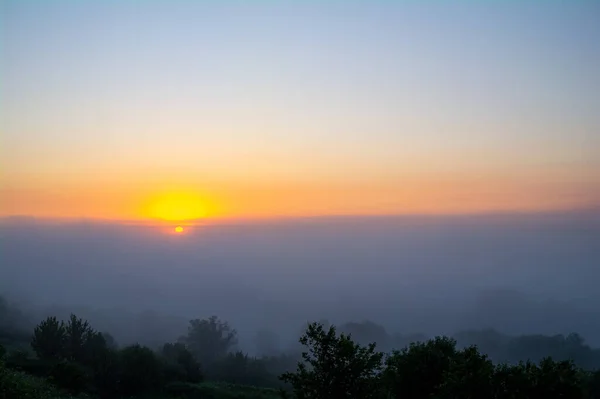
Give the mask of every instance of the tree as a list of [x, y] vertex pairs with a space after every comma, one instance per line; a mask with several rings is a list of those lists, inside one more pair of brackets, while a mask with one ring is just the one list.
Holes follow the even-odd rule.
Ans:
[[196, 360], [190, 351], [181, 343], [165, 343], [162, 349], [162, 355], [167, 363], [167, 371], [169, 374], [170, 379], [194, 383], [201, 382], [203, 378], [201, 370], [201, 365]]
[[91, 367], [92, 371], [92, 377], [95, 388], [100, 398], [113, 398], [118, 397], [119, 385], [119, 381], [121, 378], [121, 371], [122, 369], [119, 354], [116, 350], [108, 348], [96, 356]]
[[600, 370], [590, 373], [586, 377], [587, 393], [590, 399], [600, 399]]
[[407, 397], [416, 399], [433, 397], [439, 394], [447, 374], [450, 370], [451, 364], [457, 353], [455, 340], [444, 337], [437, 337], [426, 342], [411, 343], [408, 347], [398, 351], [394, 351], [386, 360], [386, 365], [384, 373], [384, 379], [387, 390], [395, 397]]
[[477, 399], [482, 398], [492, 398], [494, 393], [493, 386], [493, 376], [496, 368], [486, 355], [479, 353], [478, 348], [474, 346], [470, 346], [462, 350], [457, 351], [451, 360], [448, 370], [444, 374], [443, 382], [440, 387], [441, 396], [445, 398]]
[[218, 359], [226, 356], [229, 352], [237, 343], [237, 334], [236, 330], [231, 328], [227, 322], [222, 321], [215, 316], [213, 316], [208, 319], [199, 319], [191, 320], [188, 329], [188, 334], [180, 339], [186, 346], [203, 367], [208, 367], [213, 364]]
[[87, 366], [94, 368], [98, 362], [103, 362], [107, 351], [109, 351], [106, 340], [103, 334], [91, 330], [79, 350], [79, 356], [73, 360]]
[[35, 327], [33, 337], [31, 343], [32, 348], [40, 359], [47, 360], [61, 359], [65, 352], [66, 335], [65, 326], [61, 320], [60, 322], [54, 317], [48, 317], [48, 318]]
[[530, 369], [530, 379], [533, 392], [531, 397], [550, 398], [554, 397], [559, 398], [579, 398], [583, 397], [583, 386], [579, 371], [575, 366], [572, 361], [555, 361], [550, 358], [544, 358], [538, 365], [534, 365]]
[[281, 387], [282, 383], [278, 379], [277, 374], [269, 372], [267, 368], [267, 361], [263, 358], [259, 358], [251, 357], [240, 351], [234, 353], [230, 353], [225, 357], [216, 362], [210, 370], [207, 370], [207, 374], [211, 379], [235, 384], [277, 388]]
[[162, 366], [160, 361], [154, 352], [150, 349], [136, 344], [123, 348], [120, 352], [121, 373], [120, 378], [120, 386], [122, 394], [126, 396], [133, 396], [141, 394], [153, 392], [159, 390], [162, 384]]
[[372, 343], [365, 347], [353, 342], [350, 336], [343, 334], [338, 335], [334, 326], [330, 326], [327, 332], [321, 323], [311, 323], [305, 333], [298, 341], [309, 350], [302, 353], [303, 362], [298, 363], [296, 372], [282, 374], [281, 380], [291, 385], [295, 397], [299, 399], [360, 398], [376, 398], [379, 394], [378, 381], [382, 363], [383, 354], [375, 351], [376, 345]]
[[89, 380], [89, 376], [86, 369], [78, 363], [67, 360], [62, 360], [53, 363], [47, 372], [51, 382], [55, 385], [74, 394], [78, 394], [84, 390], [88, 386]]
[[545, 358], [538, 364], [529, 361], [520, 363], [516, 365], [497, 365], [493, 378], [494, 398], [499, 399], [557, 398], [584, 398], [586, 389], [591, 390], [586, 385], [589, 381], [588, 376], [575, 367], [571, 361], [554, 361], [550, 358]]
[[91, 328], [88, 322], [71, 314], [69, 319], [65, 326], [65, 356], [68, 360], [83, 363], [86, 356], [86, 347], [89, 341], [94, 338], [98, 339], [96, 332]]
[[521, 363], [517, 365], [513, 365], [501, 364], [495, 367], [492, 384], [494, 393], [492, 397], [498, 399], [528, 399], [531, 392], [531, 387], [529, 371], [531, 364]]

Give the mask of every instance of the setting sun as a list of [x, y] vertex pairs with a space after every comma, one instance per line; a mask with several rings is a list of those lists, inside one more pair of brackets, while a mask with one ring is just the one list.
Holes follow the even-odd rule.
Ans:
[[[156, 219], [160, 219], [168, 221], [181, 221], [198, 219], [202, 219], [210, 216], [214, 216], [215, 212], [215, 207], [205, 198], [195, 194], [182, 192], [171, 193], [163, 194], [155, 197], [149, 201], [149, 205], [144, 210], [144, 216]], [[179, 225], [177, 229], [181, 228], [183, 230]]]
[[178, 227], [174, 227], [176, 228], [174, 229], [176, 233], [183, 233], [184, 229], [182, 226], [176, 226]]

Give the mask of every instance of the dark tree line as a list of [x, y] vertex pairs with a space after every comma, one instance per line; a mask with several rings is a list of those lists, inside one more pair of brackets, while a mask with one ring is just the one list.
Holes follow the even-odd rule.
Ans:
[[570, 360], [555, 361], [550, 357], [545, 357], [538, 363], [528, 361], [510, 365], [505, 363], [496, 365], [474, 345], [459, 349], [454, 338], [438, 337], [422, 342], [415, 342], [404, 348], [387, 354], [377, 351], [374, 343], [363, 346], [354, 342], [349, 334], [338, 334], [334, 325], [326, 328], [320, 323], [310, 324], [300, 341], [307, 349], [303, 354], [303, 361], [299, 362], [296, 371], [283, 374], [281, 378], [292, 386], [290, 396], [298, 399], [355, 398], [409, 398], [416, 399], [437, 398], [441, 399], [462, 398], [473, 399], [486, 398], [493, 399], [572, 398], [589, 399], [600, 398], [600, 371], [587, 371], [578, 367]]
[[259, 341], [269, 355], [252, 357], [237, 349], [237, 331], [217, 316], [189, 321], [187, 333], [174, 341], [151, 347], [136, 344], [119, 347], [110, 334], [97, 331], [85, 320], [72, 315], [65, 321], [50, 316], [38, 324], [28, 338], [30, 351], [9, 344], [16, 331], [8, 327], [10, 319], [0, 318], [0, 338], [7, 348], [0, 345], [0, 399], [57, 397], [57, 393], [45, 394], [48, 384], [66, 395], [86, 395], [92, 398], [127, 398], [136, 397], [183, 398], [228, 397], [205, 393], [203, 383], [216, 381], [271, 389], [251, 397], [272, 397], [278, 388], [281, 396], [300, 399], [319, 398], [439, 398], [489, 398], [494, 399], [547, 398], [600, 399], [600, 356], [600, 352], [587, 346], [578, 334], [550, 336], [535, 335], [516, 337], [505, 336], [494, 331], [467, 331], [451, 337], [400, 336], [388, 334], [383, 327], [371, 322], [347, 323], [337, 328], [324, 321], [307, 325], [299, 341], [302, 353], [275, 353], [269, 343], [277, 337], [274, 333], [262, 332]]

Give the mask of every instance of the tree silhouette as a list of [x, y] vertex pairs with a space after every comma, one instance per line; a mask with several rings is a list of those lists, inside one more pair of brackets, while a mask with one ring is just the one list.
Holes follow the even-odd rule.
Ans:
[[122, 394], [132, 396], [153, 392], [159, 390], [162, 383], [162, 366], [156, 354], [149, 348], [138, 345], [134, 345], [123, 348], [120, 352], [121, 373], [120, 376], [120, 389]]
[[[90, 343], [91, 344], [101, 345], [100, 341], [105, 347], [105, 341], [101, 341], [101, 335], [96, 333], [90, 326], [88, 322], [72, 314], [65, 326], [65, 356], [68, 360], [82, 363], [86, 363], [86, 350]], [[94, 340], [96, 342], [90, 342]]]
[[298, 363], [296, 372], [283, 373], [281, 380], [292, 385], [294, 397], [298, 399], [313, 398], [349, 398], [374, 398], [379, 395], [378, 380], [378, 375], [381, 369], [383, 354], [375, 351], [376, 344], [372, 343], [365, 347], [353, 342], [350, 336], [343, 334], [338, 335], [334, 326], [330, 326], [326, 331], [321, 323], [311, 323], [304, 334], [298, 341], [309, 350], [302, 354], [303, 362]]
[[208, 319], [199, 319], [191, 320], [188, 329], [188, 334], [180, 339], [200, 363], [204, 367], [208, 367], [213, 364], [216, 360], [225, 356], [237, 343], [237, 333], [235, 329], [232, 329], [228, 323], [217, 318], [217, 316], [213, 316]]
[[456, 352], [452, 358], [448, 370], [444, 373], [443, 382], [440, 387], [441, 397], [448, 398], [478, 399], [481, 398], [492, 398], [494, 392], [492, 382], [495, 368], [493, 364], [486, 355], [480, 353], [475, 346], [471, 346]]
[[40, 359], [49, 360], [62, 358], [65, 352], [66, 336], [65, 325], [61, 320], [60, 322], [54, 317], [48, 317], [48, 318], [35, 327], [33, 337], [31, 343], [31, 347]]
[[456, 355], [456, 342], [450, 338], [442, 337], [436, 337], [435, 339], [424, 342], [413, 343], [399, 351], [394, 351], [386, 360], [386, 368], [384, 374], [384, 379], [389, 391], [396, 397], [424, 398], [435, 397], [439, 392], [450, 369], [452, 360]]
[[168, 343], [163, 346], [161, 353], [168, 365], [168, 371], [170, 379], [174, 380], [183, 381], [194, 383], [202, 381], [203, 378], [201, 370], [201, 365], [196, 360], [190, 351], [181, 343]]

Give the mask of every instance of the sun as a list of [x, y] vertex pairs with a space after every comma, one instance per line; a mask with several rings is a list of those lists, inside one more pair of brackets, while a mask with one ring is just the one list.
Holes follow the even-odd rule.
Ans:
[[184, 228], [181, 226], [176, 226], [174, 230], [175, 232], [180, 234], [184, 232]]
[[167, 221], [189, 221], [206, 218], [210, 216], [214, 213], [214, 206], [210, 203], [202, 196], [193, 193], [183, 192], [172, 192], [155, 196], [149, 200], [144, 212], [145, 216], [154, 219], [159, 219]]

